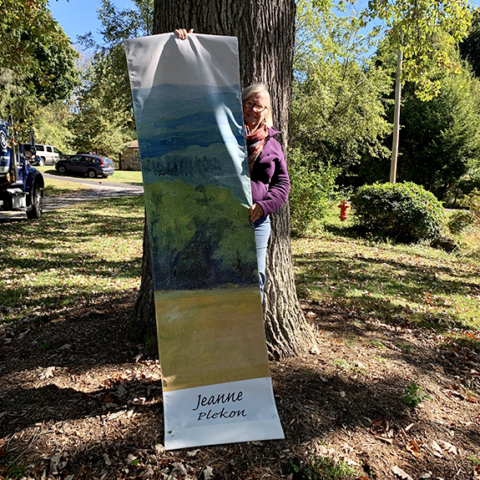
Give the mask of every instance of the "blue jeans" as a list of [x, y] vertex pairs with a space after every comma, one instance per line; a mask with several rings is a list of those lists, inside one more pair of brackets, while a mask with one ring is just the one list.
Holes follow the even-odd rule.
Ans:
[[268, 216], [265, 216], [254, 222], [254, 230], [255, 234], [257, 258], [259, 279], [261, 294], [261, 299], [263, 304], [263, 296], [266, 279], [266, 256], [267, 246], [270, 234], [270, 220]]

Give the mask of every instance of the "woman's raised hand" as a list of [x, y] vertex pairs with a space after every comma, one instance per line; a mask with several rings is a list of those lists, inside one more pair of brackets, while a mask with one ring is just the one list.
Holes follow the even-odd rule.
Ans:
[[174, 32], [180, 39], [185, 40], [188, 38], [188, 34], [194, 33], [193, 32], [193, 28], [189, 30], [187, 34], [187, 29], [176, 29]]

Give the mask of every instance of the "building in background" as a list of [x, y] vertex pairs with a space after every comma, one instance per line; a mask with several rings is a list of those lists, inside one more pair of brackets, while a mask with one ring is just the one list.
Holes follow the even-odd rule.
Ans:
[[138, 144], [138, 140], [133, 140], [119, 155], [119, 170], [130, 171], [141, 171], [140, 158]]

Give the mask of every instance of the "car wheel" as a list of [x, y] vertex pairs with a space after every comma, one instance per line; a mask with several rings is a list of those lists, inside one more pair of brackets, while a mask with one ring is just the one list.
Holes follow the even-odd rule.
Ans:
[[38, 183], [35, 183], [31, 195], [31, 204], [30, 208], [27, 212], [27, 219], [37, 219], [41, 218], [42, 214], [43, 206], [43, 191], [40, 187]]
[[61, 174], [65, 174], [66, 172], [66, 167], [63, 165], [61, 165], [57, 167], [57, 171]]
[[38, 162], [38, 166], [44, 166], [45, 164], [45, 160], [42, 156]]
[[94, 170], [91, 169], [87, 171], [87, 176], [90, 178], [96, 178], [97, 176], [97, 174], [95, 170]]

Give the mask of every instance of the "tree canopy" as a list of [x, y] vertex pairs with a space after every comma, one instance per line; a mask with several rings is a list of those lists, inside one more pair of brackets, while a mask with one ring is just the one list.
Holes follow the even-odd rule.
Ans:
[[438, 94], [440, 87], [440, 81], [430, 76], [432, 59], [441, 70], [457, 71], [459, 66], [454, 57], [450, 55], [452, 46], [465, 37], [468, 33], [472, 17], [472, 11], [467, 0], [404, 0], [392, 2], [388, 0], [369, 0], [368, 5], [362, 12], [359, 19], [361, 25], [366, 26], [370, 20], [381, 20], [385, 25], [385, 32], [389, 47], [395, 51], [401, 50], [403, 55], [402, 82], [409, 81], [416, 84], [416, 93], [421, 98], [427, 100]]
[[38, 112], [40, 108], [57, 101], [61, 101], [69, 98], [78, 81], [75, 65], [77, 54], [63, 30], [52, 17], [46, 0], [0, 0], [0, 116], [12, 116], [19, 127], [28, 132], [31, 127], [30, 123]]
[[91, 65], [83, 71], [83, 84], [78, 93], [78, 112], [70, 125], [75, 134], [72, 145], [78, 150], [96, 151], [109, 156], [116, 156], [123, 148], [125, 143], [136, 137], [134, 115], [123, 40], [127, 38], [151, 34], [153, 17], [153, 0], [132, 0], [134, 7], [120, 10], [109, 0], [103, 0], [97, 16], [102, 22], [101, 34], [104, 41], [101, 45], [93, 41], [92, 33], [88, 33], [80, 38], [81, 44], [94, 49]]

